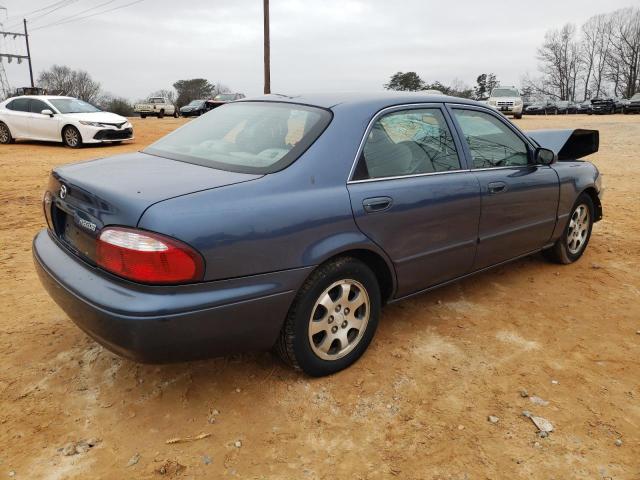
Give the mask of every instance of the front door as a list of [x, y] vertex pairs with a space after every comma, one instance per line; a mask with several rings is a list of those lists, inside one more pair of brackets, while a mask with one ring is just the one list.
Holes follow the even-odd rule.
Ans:
[[399, 107], [378, 115], [370, 127], [348, 187], [355, 219], [360, 230], [380, 246], [393, 261], [398, 281], [398, 296], [407, 295], [465, 274], [470, 271], [475, 254], [480, 206], [480, 191], [477, 177], [468, 170], [462, 160], [461, 146], [451, 133], [451, 124], [445, 109], [435, 106]]
[[481, 190], [481, 212], [478, 239], [478, 247], [473, 269], [478, 270], [540, 249], [549, 241], [555, 227], [559, 196], [559, 180], [554, 168], [533, 164], [533, 150], [521, 134], [497, 114], [471, 107], [453, 107], [452, 111], [461, 135], [466, 140], [465, 147], [472, 170], [479, 182]]
[[44, 115], [40, 112], [47, 109], [53, 111], [53, 108], [41, 100], [35, 99], [31, 99], [30, 104], [30, 114], [28, 122], [30, 132], [33, 138], [44, 140], [61, 141], [61, 132], [59, 116], [57, 115], [52, 116], [48, 115]]

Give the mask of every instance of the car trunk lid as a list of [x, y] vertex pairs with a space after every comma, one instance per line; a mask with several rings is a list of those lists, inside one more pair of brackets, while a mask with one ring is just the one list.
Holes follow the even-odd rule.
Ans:
[[45, 197], [45, 214], [50, 228], [56, 237], [77, 254], [93, 259], [95, 255], [95, 242], [102, 228], [107, 225], [118, 225], [135, 227], [145, 210], [155, 203], [182, 195], [252, 180], [262, 176], [242, 173], [229, 172], [141, 153], [132, 153], [59, 167], [53, 170]]

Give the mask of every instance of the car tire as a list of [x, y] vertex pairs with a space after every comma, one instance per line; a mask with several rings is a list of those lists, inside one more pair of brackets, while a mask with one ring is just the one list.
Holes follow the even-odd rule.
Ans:
[[178, 118], [179, 117], [179, 113], [178, 110], [174, 110], [173, 116], [174, 118]]
[[521, 119], [522, 117], [522, 113], [518, 114], [515, 114], [514, 117], [516, 119]]
[[576, 201], [572, 209], [568, 222], [562, 235], [551, 248], [542, 251], [547, 259], [556, 263], [565, 264], [569, 264], [578, 260], [586, 250], [591, 234], [594, 221], [594, 206], [591, 198], [587, 193], [582, 193]]
[[4, 122], [0, 122], [0, 143], [3, 144], [9, 144], [14, 142], [14, 140], [8, 127]]
[[140, 114], [140, 118], [145, 119], [146, 118], [146, 114]]
[[164, 112], [165, 114], [164, 110], [160, 110], [157, 116], [157, 118], [159, 118], [160, 119], [164, 117]]
[[82, 145], [82, 138], [80, 133], [76, 127], [69, 125], [64, 127], [62, 131], [62, 139], [65, 146], [72, 148], [80, 148]]
[[308, 278], [297, 293], [285, 321], [275, 347], [276, 351], [285, 363], [311, 376], [318, 377], [333, 374], [351, 365], [360, 358], [371, 342], [379, 321], [381, 306], [381, 294], [376, 276], [368, 266], [353, 257], [341, 257], [318, 267]]

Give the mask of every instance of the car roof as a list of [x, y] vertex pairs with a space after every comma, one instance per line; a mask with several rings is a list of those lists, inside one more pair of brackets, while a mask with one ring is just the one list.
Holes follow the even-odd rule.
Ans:
[[24, 98], [31, 99], [47, 100], [54, 99], [76, 99], [73, 97], [65, 96], [43, 95], [21, 95], [19, 96], [11, 97], [6, 100], [11, 100]]
[[282, 102], [303, 104], [328, 109], [348, 107], [369, 108], [376, 111], [388, 107], [397, 105], [421, 103], [444, 103], [444, 102], [482, 106], [486, 108], [485, 104], [472, 100], [444, 95], [427, 94], [419, 92], [407, 92], [388, 91], [384, 92], [361, 93], [357, 92], [311, 93], [293, 95], [277, 94], [270, 94], [242, 99], [241, 102], [250, 101], [265, 101]]

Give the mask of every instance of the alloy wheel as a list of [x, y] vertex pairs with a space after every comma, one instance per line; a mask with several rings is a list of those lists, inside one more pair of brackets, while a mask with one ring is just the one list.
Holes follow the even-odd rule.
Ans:
[[589, 231], [590, 223], [590, 215], [588, 206], [585, 204], [580, 204], [574, 211], [571, 217], [567, 233], [567, 247], [570, 253], [574, 255], [580, 252], [586, 243]]
[[361, 340], [366, 329], [370, 314], [370, 301], [368, 293], [362, 284], [352, 279], [344, 279], [335, 282], [323, 291], [314, 305], [309, 322], [308, 335], [311, 348], [315, 355], [324, 360], [336, 360], [343, 357], [352, 351]]
[[10, 134], [7, 126], [3, 124], [1, 125], [0, 126], [0, 143], [8, 143], [8, 142], [10, 138]]
[[75, 147], [78, 145], [79, 141], [79, 133], [73, 128], [67, 128], [64, 133], [65, 141], [69, 147]]

